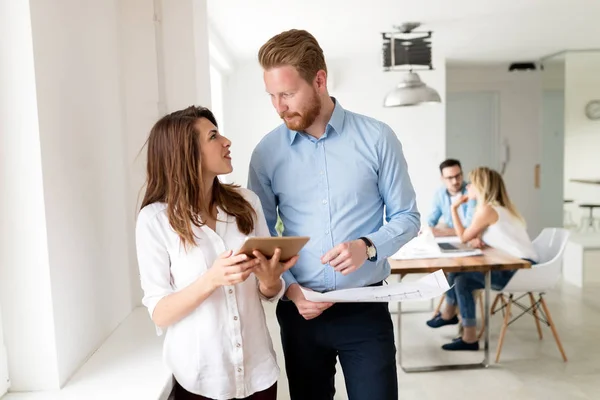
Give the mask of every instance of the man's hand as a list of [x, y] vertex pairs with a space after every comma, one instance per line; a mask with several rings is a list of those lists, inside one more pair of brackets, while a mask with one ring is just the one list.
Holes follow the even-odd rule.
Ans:
[[[301, 316], [307, 320], [313, 319], [317, 317], [323, 313], [327, 308], [331, 307], [335, 303], [323, 302], [313, 302], [306, 300], [298, 284], [291, 284], [287, 290], [286, 295], [287, 298], [294, 302]], [[307, 290], [311, 290], [306, 288], [305, 288]]]
[[323, 264], [329, 263], [333, 267], [335, 271], [340, 272], [344, 275], [346, 275], [356, 270], [362, 266], [367, 259], [366, 249], [366, 245], [364, 241], [359, 239], [350, 242], [346, 242], [338, 245], [329, 251], [320, 259]]

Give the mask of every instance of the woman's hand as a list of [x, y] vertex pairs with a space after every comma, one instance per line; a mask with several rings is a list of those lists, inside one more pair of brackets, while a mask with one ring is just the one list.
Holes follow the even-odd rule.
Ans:
[[255, 259], [250, 259], [244, 254], [232, 256], [232, 251], [229, 250], [219, 256], [207, 273], [212, 287], [215, 289], [221, 286], [234, 285], [245, 281], [259, 263], [259, 260]]
[[485, 243], [479, 238], [475, 238], [471, 240], [468, 243], [470, 247], [478, 249], [482, 249], [485, 247]]
[[259, 282], [264, 288], [280, 288], [280, 278], [282, 274], [293, 266], [294, 266], [298, 259], [298, 255], [293, 257], [285, 263], [280, 263], [281, 249], [277, 248], [274, 253], [273, 257], [271, 259], [267, 259], [260, 251], [256, 250], [253, 253], [257, 260], [258, 264], [253, 271]]
[[465, 203], [469, 200], [467, 195], [462, 195], [452, 204], [452, 208], [455, 209], [456, 209], [461, 205]]

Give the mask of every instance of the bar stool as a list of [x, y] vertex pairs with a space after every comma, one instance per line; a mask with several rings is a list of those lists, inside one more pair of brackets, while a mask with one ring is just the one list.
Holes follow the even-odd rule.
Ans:
[[586, 203], [588, 204], [580, 204], [579, 207], [585, 209], [585, 208], [589, 209], [589, 216], [583, 216], [581, 219], [581, 225], [580, 230], [588, 232], [596, 232], [595, 222], [600, 222], [600, 218], [594, 217], [593, 213], [595, 208], [600, 208], [600, 204], [592, 204]]
[[563, 218], [563, 224], [564, 228], [569, 229], [578, 227], [576, 223], [575, 223], [573, 219], [571, 210], [567, 208], [566, 208], [568, 204], [570, 204], [574, 203], [574, 200], [570, 199], [564, 199]]

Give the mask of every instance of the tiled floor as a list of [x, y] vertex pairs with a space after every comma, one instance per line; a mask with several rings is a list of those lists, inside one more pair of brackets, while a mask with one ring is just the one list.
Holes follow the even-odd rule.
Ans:
[[[596, 399], [600, 398], [600, 300], [600, 287], [583, 290], [567, 285], [562, 285], [545, 297], [562, 340], [569, 362], [563, 363], [549, 328], [543, 327], [544, 340], [539, 341], [533, 318], [525, 316], [510, 326], [505, 341], [500, 364], [492, 364], [487, 370], [452, 371], [429, 373], [407, 374], [399, 370], [399, 399], [427, 400], [432, 399], [484, 399], [488, 400], [505, 399]], [[445, 327], [434, 331], [424, 324], [431, 312], [404, 314], [402, 318], [402, 350], [403, 362], [407, 365], [426, 365], [448, 363], [477, 362], [483, 358], [483, 352], [460, 354], [443, 352], [439, 347], [457, 334], [457, 327]], [[273, 305], [266, 305], [269, 325], [282, 370], [278, 399], [285, 400], [289, 398], [277, 323]], [[491, 359], [494, 359], [501, 320], [499, 315], [492, 318], [491, 341]], [[336, 380], [337, 393], [335, 399], [347, 399], [342, 372], [338, 365]], [[418, 304], [421, 309], [428, 310], [430, 304]]]

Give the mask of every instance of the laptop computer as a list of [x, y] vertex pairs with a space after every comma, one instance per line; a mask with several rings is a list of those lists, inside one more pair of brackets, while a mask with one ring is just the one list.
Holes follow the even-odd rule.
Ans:
[[473, 251], [474, 249], [468, 245], [464, 243], [457, 242], [453, 243], [445, 242], [439, 242], [438, 245], [440, 249], [443, 253], [462, 252], [469, 251]]

